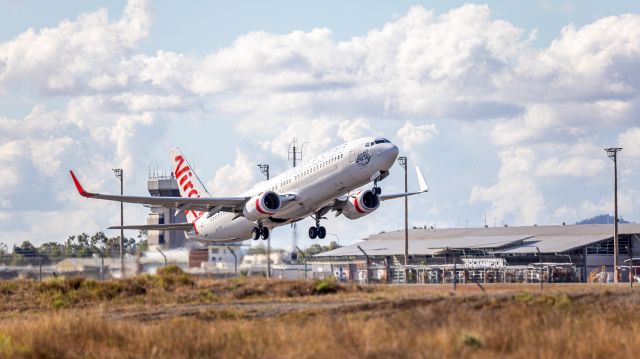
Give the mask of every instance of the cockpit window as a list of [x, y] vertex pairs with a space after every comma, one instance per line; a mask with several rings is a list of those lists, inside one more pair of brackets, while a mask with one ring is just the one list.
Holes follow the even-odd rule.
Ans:
[[366, 147], [370, 147], [370, 143], [366, 143], [365, 146]]
[[385, 143], [385, 141], [383, 140], [375, 140], [374, 143], [377, 144]]

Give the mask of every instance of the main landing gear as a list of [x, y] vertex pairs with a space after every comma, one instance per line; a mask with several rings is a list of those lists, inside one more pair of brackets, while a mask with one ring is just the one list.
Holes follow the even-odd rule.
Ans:
[[261, 238], [265, 240], [269, 238], [269, 229], [266, 227], [264, 227], [261, 221], [257, 221], [258, 226], [253, 228], [252, 231], [252, 235], [254, 240], [259, 240], [257, 239]]
[[318, 214], [316, 214], [315, 219], [316, 223], [315, 227], [310, 227], [309, 230], [309, 235], [310, 239], [315, 239], [316, 237], [320, 239], [324, 239], [326, 236], [326, 228], [322, 226], [320, 226], [320, 222], [321, 216]]

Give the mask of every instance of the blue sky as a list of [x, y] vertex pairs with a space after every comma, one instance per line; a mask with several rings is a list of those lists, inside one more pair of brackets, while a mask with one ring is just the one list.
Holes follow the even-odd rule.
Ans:
[[[433, 192], [411, 200], [411, 225], [455, 226], [493, 224], [523, 225], [569, 223], [610, 210], [611, 165], [602, 148], [621, 144], [621, 212], [627, 219], [640, 221], [639, 167], [640, 161], [640, 80], [636, 70], [640, 64], [640, 15], [635, 1], [591, 1], [467, 2], [349, 1], [200, 2], [146, 1], [115, 2], [83, 1], [0, 1], [0, 188], [0, 240], [11, 244], [25, 239], [37, 242], [63, 240], [72, 233], [101, 231], [118, 220], [118, 206], [78, 199], [65, 172], [74, 167], [89, 189], [116, 192], [118, 186], [109, 169], [124, 166], [127, 193], [144, 194], [148, 167], [166, 167], [168, 148], [180, 145], [214, 194], [232, 194], [260, 179], [256, 163], [271, 163], [274, 174], [287, 168], [286, 148], [293, 136], [305, 142], [308, 156], [355, 137], [376, 133], [390, 138], [427, 176]], [[361, 220], [331, 219], [326, 226], [347, 244], [377, 231], [396, 229], [402, 221], [400, 200]], [[383, 183], [385, 192], [399, 191], [402, 179], [398, 169]], [[127, 206], [128, 223], [145, 223], [143, 207]], [[275, 231], [276, 244], [286, 246], [291, 240], [287, 229]], [[43, 225], [33, 226], [36, 217]]]

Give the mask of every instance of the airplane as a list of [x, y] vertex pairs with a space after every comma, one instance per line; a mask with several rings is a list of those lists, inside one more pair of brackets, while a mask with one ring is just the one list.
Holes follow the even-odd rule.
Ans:
[[[269, 180], [260, 182], [247, 191], [236, 197], [213, 197], [206, 189], [185, 157], [177, 147], [170, 151], [173, 172], [178, 184], [180, 197], [140, 196], [114, 195], [87, 192], [71, 169], [70, 174], [80, 195], [88, 198], [175, 208], [179, 212], [185, 212], [187, 223], [177, 223], [115, 226], [108, 229], [167, 230], [184, 231], [187, 239], [207, 243], [225, 243], [269, 238], [271, 229], [312, 217], [316, 224], [308, 229], [310, 239], [324, 239], [327, 233], [321, 221], [327, 213], [334, 211], [336, 216], [343, 215], [351, 221], [370, 214], [379, 208], [381, 201], [405, 197], [427, 192], [429, 188], [420, 169], [416, 167], [419, 191], [382, 195], [378, 182], [386, 178], [399, 153], [398, 147], [383, 137], [364, 137], [337, 146], [296, 167], [289, 170]], [[372, 189], [356, 190], [372, 182]]]

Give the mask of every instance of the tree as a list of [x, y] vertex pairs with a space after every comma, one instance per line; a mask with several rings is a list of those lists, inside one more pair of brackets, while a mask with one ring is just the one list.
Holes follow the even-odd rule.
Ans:
[[62, 244], [55, 242], [49, 242], [43, 244], [38, 248], [38, 252], [40, 255], [52, 258], [55, 257], [62, 257], [64, 254], [64, 247]]
[[314, 255], [341, 247], [336, 241], [331, 241], [327, 246], [323, 246], [319, 244], [315, 243], [303, 251], [305, 255], [305, 256], [309, 257]]
[[37, 254], [36, 247], [28, 241], [24, 241], [20, 246], [14, 246], [14, 251], [13, 249], [14, 254], [17, 254], [23, 257], [30, 256], [28, 257], [32, 257]]

